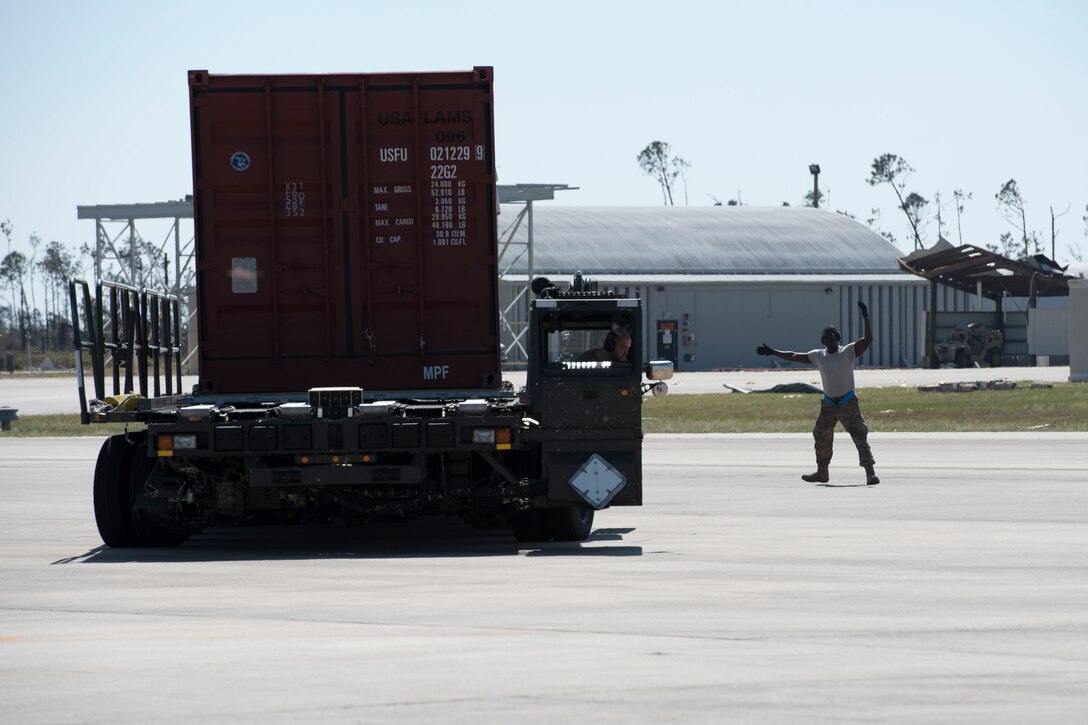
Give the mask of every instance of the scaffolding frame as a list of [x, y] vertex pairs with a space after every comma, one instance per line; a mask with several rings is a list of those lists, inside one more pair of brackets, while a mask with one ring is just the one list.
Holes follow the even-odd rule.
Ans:
[[[191, 195], [181, 200], [151, 203], [77, 206], [77, 219], [94, 219], [96, 226], [94, 257], [94, 282], [102, 281], [103, 266], [110, 262], [116, 262], [124, 279], [118, 280], [137, 289], [152, 288], [151, 280], [158, 269], [139, 269], [137, 254], [132, 253], [137, 241], [146, 239], [137, 231], [137, 220], [172, 220], [171, 226], [157, 248], [163, 255], [173, 242], [173, 271], [172, 280], [165, 274], [166, 293], [181, 296], [182, 291], [192, 287], [195, 275], [194, 253], [195, 249], [195, 233], [182, 243], [181, 219], [193, 219], [193, 204]], [[129, 253], [125, 254], [118, 249], [123, 240], [128, 242]]]
[[[102, 274], [104, 265], [114, 261], [118, 265], [122, 279], [114, 280], [138, 290], [151, 290], [188, 301], [195, 282], [195, 229], [186, 242], [182, 241], [181, 220], [194, 218], [192, 195], [187, 195], [182, 199], [164, 202], [77, 206], [77, 219], [94, 219], [96, 227], [94, 254], [94, 284], [103, 283]], [[159, 270], [154, 267], [141, 270], [138, 264], [138, 254], [132, 253], [138, 240], [146, 241], [136, 228], [139, 220], [173, 220], [157, 249], [164, 255], [172, 241], [173, 253], [173, 275], [168, 274], [168, 265], [162, 277], [164, 284], [157, 289], [153, 277]], [[181, 365], [188, 365], [197, 351], [195, 344], [186, 353]], [[188, 329], [196, 312], [190, 304], [184, 321]], [[125, 254], [117, 248], [123, 241], [127, 241], [130, 254]]]
[[[574, 190], [578, 188], [563, 184], [515, 184], [498, 186], [498, 204], [524, 204], [515, 218], [500, 234], [498, 261], [500, 281], [512, 286], [514, 293], [509, 303], [500, 309], [500, 325], [506, 337], [505, 344], [509, 360], [521, 362], [529, 360], [525, 338], [528, 328], [528, 304], [531, 283], [534, 275], [533, 248], [534, 229], [533, 222], [533, 201], [553, 200], [555, 191]], [[513, 268], [524, 256], [526, 260], [526, 271], [524, 275], [513, 273]], [[514, 241], [522, 222], [526, 225], [526, 242]]]

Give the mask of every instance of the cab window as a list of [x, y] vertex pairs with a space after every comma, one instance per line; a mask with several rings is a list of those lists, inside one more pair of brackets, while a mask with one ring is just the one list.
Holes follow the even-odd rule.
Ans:
[[580, 373], [627, 372], [631, 369], [634, 352], [630, 348], [634, 345], [631, 337], [622, 330], [617, 334], [609, 319], [601, 320], [554, 320], [543, 326], [543, 340], [544, 370], [551, 372], [569, 371]]

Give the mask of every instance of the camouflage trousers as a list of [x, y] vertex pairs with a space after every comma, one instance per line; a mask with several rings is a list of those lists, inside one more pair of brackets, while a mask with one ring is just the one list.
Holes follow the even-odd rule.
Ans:
[[817, 465], [825, 466], [830, 463], [833, 453], [833, 438], [836, 423], [841, 423], [843, 427], [850, 435], [858, 451], [860, 466], [874, 465], [875, 461], [867, 441], [868, 429], [860, 408], [859, 400], [855, 397], [839, 406], [824, 400], [821, 404], [821, 409], [813, 430]]

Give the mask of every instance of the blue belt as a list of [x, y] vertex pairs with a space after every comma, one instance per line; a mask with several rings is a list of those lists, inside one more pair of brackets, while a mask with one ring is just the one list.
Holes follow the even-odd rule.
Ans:
[[840, 406], [855, 398], [855, 391], [851, 390], [846, 394], [838, 398], [832, 398], [825, 394], [822, 401], [833, 405]]

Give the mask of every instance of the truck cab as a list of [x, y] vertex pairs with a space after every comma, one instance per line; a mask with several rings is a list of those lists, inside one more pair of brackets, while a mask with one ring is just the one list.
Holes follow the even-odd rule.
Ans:
[[[540, 291], [530, 307], [529, 367], [527, 381], [528, 416], [540, 425], [531, 432], [541, 443], [550, 500], [599, 509], [611, 505], [640, 505], [642, 501], [641, 460], [641, 411], [644, 369], [641, 300], [618, 298], [576, 278], [569, 291], [563, 293], [538, 281], [533, 286]], [[661, 368], [649, 368], [658, 379], [664, 376]], [[626, 356], [619, 354], [629, 342]]]

